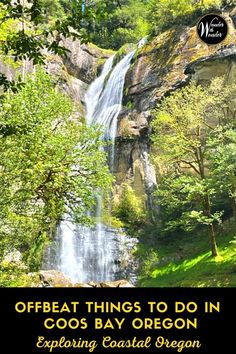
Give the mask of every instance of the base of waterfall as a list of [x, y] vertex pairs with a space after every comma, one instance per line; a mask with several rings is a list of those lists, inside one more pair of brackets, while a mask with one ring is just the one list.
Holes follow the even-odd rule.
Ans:
[[73, 284], [70, 279], [65, 276], [62, 272], [55, 270], [42, 270], [37, 273], [31, 273], [34, 278], [34, 287], [57, 287], [80, 288], [112, 288], [135, 287], [129, 281], [122, 279], [123, 280], [109, 281], [99, 282], [91, 281], [87, 283], [77, 283]]
[[135, 237], [127, 235], [124, 230], [118, 229], [99, 223], [93, 227], [73, 226], [71, 223], [67, 222], [61, 224], [58, 230], [57, 235], [46, 250], [44, 260], [41, 266], [41, 270], [52, 272], [52, 270], [62, 272], [67, 279], [72, 283], [89, 284], [93, 281], [97, 284], [124, 279], [129, 279], [131, 284], [136, 284], [139, 265], [138, 259], [135, 254], [139, 240]]

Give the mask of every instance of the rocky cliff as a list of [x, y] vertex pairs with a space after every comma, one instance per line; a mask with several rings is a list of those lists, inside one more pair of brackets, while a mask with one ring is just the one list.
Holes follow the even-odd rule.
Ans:
[[[83, 106], [85, 93], [89, 85], [99, 74], [100, 69], [107, 58], [114, 53], [113, 51], [101, 49], [92, 44], [81, 44], [79, 40], [73, 40], [70, 38], [63, 39], [61, 44], [69, 50], [69, 54], [63, 58], [46, 52], [45, 69], [56, 80], [59, 85], [78, 105], [82, 115], [84, 112]], [[6, 75], [9, 80], [14, 80], [19, 73], [24, 76], [30, 73], [34, 70], [32, 62], [25, 60], [22, 65], [16, 64], [13, 59], [9, 61], [9, 57], [5, 58], [2, 54], [0, 57], [0, 72]]]
[[[209, 46], [200, 40], [196, 32], [196, 27], [182, 27], [168, 31], [153, 39], [138, 51], [131, 67], [127, 74], [124, 93], [123, 109], [119, 117], [119, 128], [117, 140], [117, 155], [116, 172], [118, 186], [125, 181], [129, 181], [138, 195], [143, 194], [150, 196], [155, 184], [155, 173], [148, 160], [147, 154], [150, 150], [150, 122], [153, 116], [153, 110], [164, 97], [174, 90], [187, 84], [192, 78], [206, 85], [214, 76], [224, 76], [227, 82], [236, 80], [236, 10], [224, 15], [229, 25], [229, 32], [227, 37], [220, 45]], [[147, 198], [150, 203], [152, 198]]]

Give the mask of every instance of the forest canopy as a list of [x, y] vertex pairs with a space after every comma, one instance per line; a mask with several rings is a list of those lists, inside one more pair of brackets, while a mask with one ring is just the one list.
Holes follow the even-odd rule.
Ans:
[[[136, 43], [144, 37], [150, 35], [156, 35], [161, 32], [176, 25], [194, 24], [194, 21], [207, 10], [219, 10], [228, 5], [232, 4], [232, 1], [222, 0], [155, 0], [109, 0], [103, 2], [103, 6], [102, 15], [99, 20], [95, 17], [93, 21], [88, 22], [88, 27], [91, 41], [101, 47], [107, 48], [118, 49], [126, 43]], [[87, 7], [100, 5], [100, 1], [87, 1]]]

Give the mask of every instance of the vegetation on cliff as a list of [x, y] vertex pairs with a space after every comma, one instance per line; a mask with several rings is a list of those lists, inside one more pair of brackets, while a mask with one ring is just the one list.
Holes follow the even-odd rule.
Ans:
[[[156, 35], [170, 28], [178, 26], [189, 25], [202, 15], [207, 11], [218, 11], [228, 5], [232, 5], [232, 0], [204, 0], [200, 1], [178, 0], [107, 0], [102, 2], [96, 1], [91, 2], [92, 6], [99, 10], [102, 5], [102, 15], [99, 22], [95, 16], [94, 21], [88, 21], [87, 26], [91, 41], [102, 47], [109, 48], [118, 49], [126, 43], [136, 43], [142, 38], [149, 35]], [[89, 0], [86, 6], [90, 6]]]
[[166, 30], [177, 26], [192, 25], [196, 20], [198, 18], [205, 13], [208, 12], [219, 10], [234, 3], [230, 0], [203, 0], [199, 1], [179, 0], [151, 0], [150, 2], [148, 15], [149, 21], [152, 24], [151, 29], [151, 33], [156, 35]]

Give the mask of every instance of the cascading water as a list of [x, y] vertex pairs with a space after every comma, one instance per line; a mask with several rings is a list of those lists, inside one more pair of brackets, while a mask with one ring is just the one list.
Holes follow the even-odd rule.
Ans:
[[86, 114], [86, 118], [87, 124], [91, 124], [93, 119], [94, 113], [99, 100], [101, 94], [104, 88], [104, 83], [106, 78], [108, 74], [111, 70], [113, 65], [114, 56], [112, 56], [105, 62], [101, 75], [97, 78], [96, 78], [90, 86], [85, 96]]
[[[125, 56], [115, 67], [111, 72], [107, 82], [104, 89], [100, 94], [95, 96], [98, 99], [94, 103], [94, 96], [93, 96], [95, 88], [100, 89], [96, 81], [103, 77], [103, 85], [107, 75], [102, 72], [101, 77], [96, 80], [91, 85], [86, 95], [85, 100], [86, 105], [87, 109], [87, 120], [88, 124], [99, 124], [105, 128], [104, 137], [109, 138], [114, 141], [116, 135], [117, 125], [117, 117], [122, 107], [123, 90], [124, 86], [125, 76], [130, 66], [131, 61], [134, 55], [135, 51], [132, 51]], [[110, 61], [113, 60], [113, 57], [107, 60], [103, 70], [104, 72], [108, 66], [109, 68]]]
[[[109, 229], [101, 223], [102, 197], [98, 198], [96, 216], [97, 223], [95, 228], [91, 228], [73, 225], [71, 222], [63, 221], [59, 228], [56, 243], [59, 247], [59, 251], [54, 251], [54, 257], [53, 266], [60, 270], [74, 282], [103, 281], [110, 281], [119, 278], [119, 252], [125, 252], [122, 248], [125, 244], [125, 237], [120, 235], [112, 229]], [[113, 69], [114, 55], [106, 61], [101, 74], [90, 86], [85, 96], [87, 125], [97, 124], [104, 127], [104, 134], [103, 139], [108, 139], [112, 141], [110, 156], [110, 163], [111, 171], [113, 171], [114, 155], [114, 145], [117, 129], [117, 118], [122, 107], [123, 90], [126, 74], [130, 66], [135, 51], [128, 53]], [[144, 44], [143, 40], [139, 43]]]

